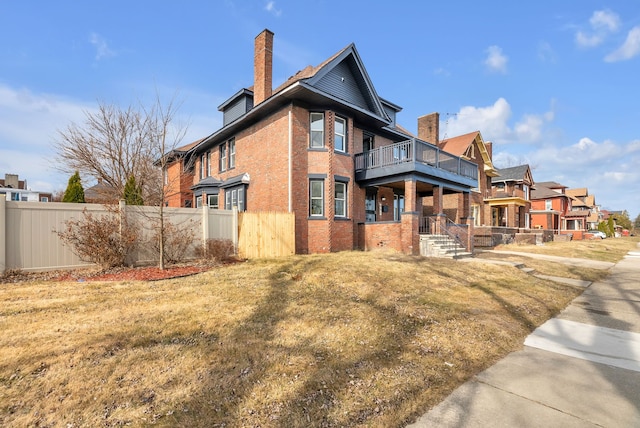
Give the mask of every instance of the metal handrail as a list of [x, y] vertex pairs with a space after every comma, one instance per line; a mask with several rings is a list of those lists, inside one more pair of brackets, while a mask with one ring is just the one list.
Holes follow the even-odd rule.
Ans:
[[[425, 231], [423, 226], [421, 224], [421, 232], [425, 232], [431, 234], [436, 234], [435, 232], [439, 230], [439, 234], [447, 236], [453, 240], [456, 245], [452, 246], [457, 257], [457, 253], [458, 245], [469, 251], [467, 247], [468, 237], [468, 226], [464, 224], [458, 224], [446, 217], [444, 224], [440, 223], [439, 216], [431, 216], [426, 218], [428, 226]], [[436, 227], [438, 223], [441, 227]], [[461, 238], [461, 234], [464, 236]]]

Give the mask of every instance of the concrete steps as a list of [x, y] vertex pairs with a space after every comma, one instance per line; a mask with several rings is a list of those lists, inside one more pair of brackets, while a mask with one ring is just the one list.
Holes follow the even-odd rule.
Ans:
[[427, 257], [436, 257], [460, 259], [462, 258], [473, 257], [472, 253], [467, 251], [464, 247], [448, 236], [444, 235], [420, 235], [420, 254]]

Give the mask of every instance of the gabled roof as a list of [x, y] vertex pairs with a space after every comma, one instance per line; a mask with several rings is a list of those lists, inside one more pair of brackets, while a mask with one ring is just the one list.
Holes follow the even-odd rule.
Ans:
[[532, 186], [534, 184], [529, 165], [525, 164], [523, 165], [515, 166], [506, 168], [498, 169], [499, 176], [495, 177], [492, 177], [492, 183], [505, 182], [525, 182], [529, 181]]
[[[205, 139], [203, 138], [190, 143], [173, 149], [166, 153], [166, 159], [168, 163], [170, 163], [177, 159], [182, 158], [185, 153], [192, 149]], [[162, 157], [154, 161], [154, 166], [159, 167], [162, 161]]]
[[[271, 112], [290, 102], [295, 99], [302, 99], [311, 104], [323, 105], [340, 104], [341, 108], [351, 111], [358, 120], [369, 123], [381, 129], [385, 129], [391, 133], [396, 133], [396, 129], [384, 128], [392, 123], [383, 106], [383, 102], [376, 92], [353, 42], [317, 66], [308, 66], [298, 72], [273, 91], [271, 96], [248, 111], [244, 114], [205, 138], [191, 150], [196, 151], [210, 147], [266, 116]], [[399, 110], [401, 108], [385, 101], [387, 105]], [[350, 98], [346, 99], [344, 94], [351, 94]], [[345, 90], [339, 90], [345, 85]]]
[[577, 197], [584, 197], [589, 196], [588, 189], [586, 188], [577, 188], [571, 189], [567, 188], [565, 191], [566, 194], [570, 196]]
[[565, 189], [568, 187], [553, 181], [547, 181], [545, 182], [541, 182], [536, 184], [539, 186], [545, 187], [551, 189]]
[[553, 189], [563, 189], [567, 187], [555, 182], [542, 182], [540, 183], [536, 183], [536, 188], [531, 190], [531, 200], [544, 199], [548, 199], [556, 197], [561, 197], [569, 199], [570, 197], [563, 193], [561, 193]]
[[482, 156], [484, 167], [484, 171], [487, 176], [493, 177], [498, 175], [498, 172], [495, 168], [490, 157], [484, 141], [479, 130], [470, 133], [450, 138], [443, 140], [439, 143], [439, 147], [443, 150], [454, 155], [464, 157], [470, 146], [476, 141], [481, 156]]

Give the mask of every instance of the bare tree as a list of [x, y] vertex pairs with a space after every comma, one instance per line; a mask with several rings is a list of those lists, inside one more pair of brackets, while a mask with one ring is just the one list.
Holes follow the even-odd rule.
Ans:
[[171, 160], [168, 153], [174, 150], [178, 144], [184, 137], [187, 130], [187, 126], [176, 126], [175, 122], [176, 116], [179, 106], [175, 101], [175, 97], [167, 104], [163, 106], [157, 94], [156, 101], [150, 110], [145, 110], [146, 116], [153, 118], [152, 123], [152, 127], [154, 130], [154, 136], [153, 141], [156, 151], [159, 155], [156, 159], [155, 164], [160, 170], [162, 179], [157, 182], [157, 185], [151, 188], [155, 191], [155, 195], [150, 195], [161, 201], [158, 212], [158, 224], [157, 234], [159, 254], [159, 265], [160, 269], [164, 269], [165, 257], [165, 249], [167, 226], [165, 223], [164, 209], [167, 185], [164, 178], [167, 177], [167, 168]]
[[59, 170], [64, 171], [78, 171], [83, 175], [98, 179], [107, 184], [104, 195], [107, 200], [115, 201], [123, 198], [127, 180], [132, 180], [140, 187], [145, 205], [158, 206], [157, 212], [149, 217], [153, 224], [153, 234], [159, 241], [154, 247], [159, 249], [159, 267], [164, 269], [167, 225], [165, 223], [164, 208], [166, 187], [163, 179], [171, 158], [166, 154], [173, 151], [185, 136], [188, 127], [176, 123], [177, 115], [181, 103], [176, 102], [175, 96], [164, 105], [156, 91], [156, 97], [152, 105], [146, 107], [141, 103], [136, 107], [130, 106], [125, 109], [101, 103], [96, 112], [85, 111], [86, 119], [83, 124], [71, 123], [66, 130], [59, 132], [59, 138], [55, 144]]
[[141, 188], [144, 200], [151, 205], [159, 205], [158, 192], [154, 189], [161, 180], [161, 171], [154, 167], [153, 161], [161, 156], [159, 150], [157, 130], [159, 118], [154, 116], [162, 110], [159, 106], [148, 109], [130, 106], [124, 109], [117, 106], [100, 103], [96, 112], [85, 111], [86, 118], [83, 124], [72, 123], [64, 130], [60, 131], [55, 144], [57, 168], [63, 172], [72, 173], [78, 170], [84, 177], [92, 177], [105, 183], [104, 190], [106, 199], [115, 200], [122, 198], [126, 181], [132, 176]]

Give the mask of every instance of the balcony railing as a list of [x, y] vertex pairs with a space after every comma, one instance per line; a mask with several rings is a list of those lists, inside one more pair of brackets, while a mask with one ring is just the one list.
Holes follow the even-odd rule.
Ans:
[[477, 180], [478, 176], [478, 168], [476, 164], [441, 150], [435, 146], [416, 139], [413, 139], [389, 145], [380, 147], [376, 149], [355, 155], [355, 172], [392, 166], [404, 163], [415, 162], [431, 166], [440, 169], [465, 177]]

